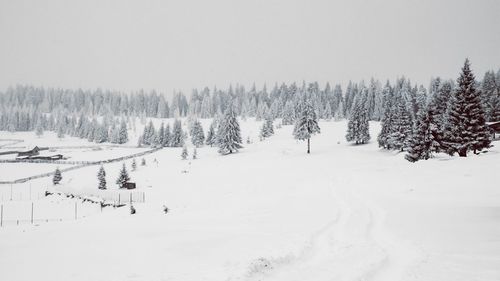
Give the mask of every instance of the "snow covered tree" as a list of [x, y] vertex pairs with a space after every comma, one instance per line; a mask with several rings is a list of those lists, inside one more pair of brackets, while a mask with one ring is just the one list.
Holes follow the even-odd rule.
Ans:
[[175, 120], [174, 122], [173, 129], [170, 140], [170, 146], [173, 147], [180, 147], [184, 146], [184, 133], [182, 129], [182, 124], [180, 120]]
[[145, 158], [142, 158], [141, 161], [141, 166], [146, 166], [146, 162]]
[[164, 133], [162, 145], [164, 147], [170, 146], [171, 134], [170, 124], [167, 124], [164, 130]]
[[44, 130], [43, 125], [41, 119], [39, 119], [36, 124], [36, 129], [35, 133], [37, 137], [41, 137], [44, 133]]
[[198, 147], [202, 146], [204, 144], [205, 138], [202, 126], [200, 121], [196, 120], [195, 120], [192, 126], [191, 133], [191, 138], [192, 144]]
[[123, 163], [122, 168], [120, 171], [119, 176], [116, 181], [116, 183], [119, 187], [120, 188], [124, 188], [126, 183], [130, 180], [130, 178], [128, 172], [126, 168], [125, 163]]
[[236, 114], [232, 106], [229, 106], [226, 111], [222, 119], [219, 123], [217, 131], [217, 144], [219, 148], [219, 154], [226, 154], [235, 152], [242, 148], [242, 141], [239, 123], [236, 117]]
[[193, 160], [196, 160], [197, 158], [197, 148], [195, 147], [193, 151], [193, 157], [192, 155]]
[[405, 157], [408, 161], [413, 162], [420, 160], [426, 160], [432, 157], [432, 152], [436, 150], [436, 147], [439, 147], [437, 126], [433, 119], [434, 117], [433, 111], [433, 107], [430, 105], [427, 110], [423, 110], [419, 111], [419, 112], [416, 124], [416, 128], [409, 141], [409, 146], [408, 153]]
[[59, 184], [62, 179], [62, 175], [60, 170], [58, 169], [60, 168], [56, 168], [55, 172], [54, 173], [52, 181], [54, 185], [55, 185]]
[[310, 101], [303, 99], [300, 108], [300, 112], [298, 117], [295, 123], [293, 134], [295, 139], [302, 140], [307, 140], [307, 153], [310, 153], [310, 140], [311, 136], [317, 133], [320, 133], [320, 129], [317, 118], [316, 114], [312, 105]]
[[217, 138], [215, 130], [215, 119], [211, 124], [208, 131], [207, 130], [206, 145], [214, 146], [212, 145], [216, 144], [216, 138]]
[[409, 141], [411, 137], [413, 130], [413, 124], [411, 118], [411, 114], [408, 110], [405, 102], [400, 98], [397, 104], [394, 109], [396, 110], [393, 122], [393, 126], [387, 140], [388, 145], [389, 149], [394, 149], [402, 151], [409, 146]]
[[489, 147], [491, 141], [489, 129], [485, 122], [486, 118], [485, 113], [483, 109], [479, 91], [476, 90], [475, 78], [470, 68], [470, 64], [467, 58], [457, 81], [458, 85], [457, 89], [453, 92], [449, 107], [448, 122], [449, 129], [448, 142], [451, 148], [451, 154], [457, 153], [461, 157], [466, 157], [468, 151], [472, 150], [475, 153]]
[[283, 112], [282, 125], [291, 125], [294, 123], [295, 119], [295, 108], [293, 102], [290, 100], [286, 102]]
[[355, 98], [354, 104], [349, 117], [348, 128], [346, 136], [346, 140], [350, 142], [353, 141], [357, 144], [364, 144], [370, 140], [369, 129], [368, 115], [368, 111], [366, 107], [367, 97], [366, 88], [362, 93]]
[[105, 186], [107, 185], [106, 178], [106, 174], [105, 170], [103, 166], [101, 166], [98, 172], [97, 176], [99, 184], [98, 185], [98, 189], [104, 190], [108, 187]]
[[128, 135], [127, 126], [125, 122], [125, 120], [122, 120], [120, 124], [120, 127], [118, 131], [118, 142], [119, 144], [123, 144], [128, 142]]
[[188, 156], [188, 151], [186, 146], [183, 146], [182, 152], [181, 155], [182, 160], [186, 160]]
[[268, 115], [264, 121], [261, 128], [260, 133], [260, 137], [263, 139], [269, 137], [274, 134], [273, 120], [272, 120], [271, 116]]

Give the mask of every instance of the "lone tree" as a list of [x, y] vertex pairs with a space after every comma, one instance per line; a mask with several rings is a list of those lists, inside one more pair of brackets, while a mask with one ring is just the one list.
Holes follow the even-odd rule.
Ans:
[[217, 132], [217, 143], [219, 147], [219, 154], [229, 154], [237, 151], [242, 148], [242, 141], [239, 123], [238, 123], [235, 112], [230, 105], [219, 124]]
[[105, 190], [106, 188], [107, 183], [106, 180], [106, 173], [103, 166], [101, 166], [99, 170], [97, 175], [99, 183], [98, 185], [98, 189]]
[[457, 89], [453, 92], [449, 108], [448, 121], [449, 130], [448, 139], [448, 143], [451, 148], [450, 154], [458, 153], [459, 157], [466, 157], [468, 151], [472, 150], [475, 153], [489, 147], [491, 141], [489, 130], [485, 122], [486, 118], [485, 113], [482, 107], [480, 93], [476, 89], [475, 78], [470, 68], [470, 64], [467, 58], [457, 81], [458, 85]]
[[312, 105], [309, 101], [304, 101], [301, 107], [301, 111], [296, 121], [293, 133], [295, 139], [302, 140], [307, 140], [307, 153], [310, 154], [310, 140], [311, 136], [317, 133], [320, 133], [320, 129], [317, 118], [316, 114]]
[[60, 170], [58, 169], [60, 168], [56, 168], [56, 169], [53, 176], [53, 180], [52, 180], [54, 185], [55, 185], [59, 184], [62, 179], [62, 175]]
[[127, 170], [124, 162], [122, 168], [120, 171], [120, 173], [118, 179], [116, 180], [116, 184], [119, 185], [120, 188], [124, 188], [126, 183], [130, 180]]
[[264, 121], [260, 131], [260, 137], [263, 139], [269, 137], [274, 134], [273, 120], [271, 116], [269, 114], [265, 119], [265, 121]]
[[192, 144], [196, 146], [197, 147], [199, 147], [203, 145], [205, 140], [205, 137], [202, 126], [200, 121], [196, 120], [195, 119], [191, 132], [191, 138]]

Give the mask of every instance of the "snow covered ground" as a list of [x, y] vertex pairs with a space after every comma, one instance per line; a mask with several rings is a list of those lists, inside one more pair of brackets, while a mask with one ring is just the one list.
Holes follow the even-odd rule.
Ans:
[[[312, 138], [310, 155], [306, 154], [306, 144], [292, 139], [292, 126], [285, 126], [269, 139], [258, 141], [258, 129], [262, 122], [241, 121], [243, 140], [249, 136], [254, 141], [238, 153], [225, 156], [218, 155], [215, 148], [205, 147], [198, 149], [198, 160], [180, 160], [181, 148], [167, 148], [145, 157], [147, 166], [139, 166], [130, 176], [146, 194], [146, 203], [136, 203], [137, 214], [130, 216], [128, 208], [106, 209], [103, 213], [88, 211], [88, 216], [82, 219], [32, 225], [9, 226], [0, 228], [0, 280], [310, 280], [455, 280], [500, 280], [500, 190], [497, 176], [500, 149], [494, 147], [487, 153], [463, 159], [441, 155], [433, 160], [408, 163], [401, 154], [379, 150], [374, 140], [379, 130], [379, 123], [371, 122], [372, 143], [356, 147], [345, 142], [346, 122], [320, 122], [322, 133]], [[95, 193], [97, 186], [97, 165], [63, 173], [62, 186], [57, 190]], [[115, 182], [121, 163], [105, 164], [110, 192], [117, 189]], [[31, 190], [44, 190], [50, 183], [50, 177], [31, 181]], [[163, 214], [163, 204], [171, 208], [168, 214]], [[209, 120], [203, 120], [204, 128], [208, 128]], [[50, 197], [34, 201], [57, 200]], [[131, 161], [125, 161], [130, 171]]]

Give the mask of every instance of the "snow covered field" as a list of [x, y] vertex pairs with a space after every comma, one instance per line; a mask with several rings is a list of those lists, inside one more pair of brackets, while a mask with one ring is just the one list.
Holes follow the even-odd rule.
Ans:
[[[146, 203], [136, 203], [137, 214], [132, 216], [127, 208], [109, 209], [102, 213], [90, 212], [87, 218], [53, 223], [43, 223], [37, 226], [25, 225], [0, 228], [0, 280], [293, 280], [455, 280], [500, 280], [500, 190], [497, 177], [500, 150], [494, 146], [488, 153], [462, 158], [440, 155], [435, 159], [413, 163], [404, 160], [404, 155], [380, 150], [374, 140], [379, 132], [379, 123], [370, 122], [372, 141], [366, 145], [355, 146], [345, 142], [346, 122], [320, 122], [322, 133], [311, 139], [311, 155], [306, 154], [306, 144], [292, 139], [292, 126], [285, 126], [268, 139], [258, 142], [259, 121], [241, 121], [243, 140], [250, 136], [253, 141], [237, 154], [219, 156], [215, 148], [205, 147], [198, 149], [198, 160], [180, 160], [181, 148], [167, 148], [145, 157], [147, 166], [139, 166], [130, 176], [146, 194]], [[97, 165], [64, 173], [60, 191], [76, 191], [95, 193], [97, 188]], [[109, 193], [117, 189], [115, 182], [121, 163], [105, 164]], [[51, 178], [31, 181], [32, 190], [44, 190]], [[163, 204], [171, 208], [167, 215], [162, 212]], [[0, 165], [1, 178], [7, 171]], [[205, 132], [210, 121], [203, 120]], [[57, 200], [51, 197], [35, 201]], [[125, 161], [130, 172], [131, 161]]]

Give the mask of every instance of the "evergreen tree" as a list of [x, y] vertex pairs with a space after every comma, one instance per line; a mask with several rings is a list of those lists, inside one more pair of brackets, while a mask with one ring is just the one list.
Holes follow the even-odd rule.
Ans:
[[409, 146], [408, 153], [405, 157], [408, 161], [413, 162], [420, 160], [427, 160], [432, 156], [432, 152], [436, 150], [435, 147], [439, 147], [438, 138], [436, 127], [436, 124], [433, 119], [434, 115], [432, 106], [429, 106], [427, 111], [421, 111], [419, 112], [416, 124], [416, 128], [409, 142]]
[[41, 137], [42, 136], [44, 132], [43, 125], [41, 120], [40, 118], [37, 122], [36, 127], [36, 132], [35, 132], [37, 137]]
[[215, 131], [215, 119], [211, 124], [207, 133], [206, 141], [206, 145], [208, 145], [213, 146], [215, 143], [216, 145], [216, 139], [217, 137]]
[[271, 116], [268, 115], [264, 121], [262, 127], [261, 126], [260, 137], [263, 139], [269, 137], [274, 134], [273, 120], [272, 120]]
[[127, 126], [125, 122], [125, 120], [122, 120], [120, 124], [120, 127], [118, 133], [119, 137], [118, 138], [118, 143], [121, 144], [127, 143], [129, 139], [128, 140], [128, 135]]
[[202, 126], [200, 121], [196, 120], [195, 119], [191, 132], [191, 140], [193, 145], [195, 145], [195, 147], [199, 147], [203, 145], [205, 140], [205, 138]]
[[393, 127], [390, 134], [387, 140], [389, 149], [394, 149], [402, 151], [409, 146], [409, 141], [411, 137], [413, 129], [413, 124], [411, 120], [411, 115], [407, 108], [406, 104], [403, 99], [399, 99], [395, 109], [396, 110], [393, 123]]
[[125, 164], [124, 162], [120, 171], [119, 176], [116, 181], [116, 183], [119, 187], [120, 188], [124, 188], [126, 183], [130, 180], [130, 178], [127, 171]]
[[451, 154], [457, 153], [462, 157], [466, 157], [468, 151], [472, 150], [475, 153], [489, 147], [491, 141], [490, 136], [489, 129], [485, 122], [485, 113], [482, 107], [480, 93], [476, 90], [475, 79], [470, 67], [469, 59], [466, 59], [459, 78], [458, 79], [458, 88], [454, 91], [450, 102], [448, 118], [449, 133], [448, 138], [448, 142], [451, 148]]
[[242, 140], [241, 136], [240, 127], [236, 115], [232, 106], [229, 106], [226, 111], [222, 119], [219, 123], [217, 131], [217, 143], [219, 147], [219, 153], [224, 154], [232, 153], [237, 151], [242, 148]]
[[142, 158], [141, 161], [141, 166], [146, 166], [146, 162], [145, 158]]
[[174, 122], [173, 129], [170, 140], [170, 146], [175, 147], [180, 147], [184, 146], [184, 133], [182, 129], [182, 124], [180, 120], [175, 120]]
[[165, 147], [170, 146], [171, 138], [171, 133], [170, 124], [167, 124], [164, 130], [164, 134], [162, 146]]
[[197, 148], [195, 147], [193, 151], [193, 157], [192, 155], [193, 160], [196, 160], [197, 158]]
[[53, 178], [52, 180], [54, 185], [55, 185], [59, 184], [62, 179], [62, 175], [60, 170], [58, 169], [60, 168], [56, 168], [56, 169], [54, 173]]
[[362, 94], [358, 95], [356, 98], [349, 118], [348, 127], [346, 138], [347, 141], [353, 141], [357, 144], [363, 144], [369, 141], [370, 137], [369, 132], [368, 111], [366, 107], [367, 97], [366, 90], [364, 90]]
[[101, 166], [99, 170], [97, 175], [99, 184], [98, 185], [98, 189], [104, 190], [108, 187], [105, 186], [107, 185], [106, 178], [106, 173], [103, 166]]
[[293, 134], [295, 139], [302, 140], [307, 140], [307, 153], [310, 153], [310, 140], [311, 136], [317, 133], [320, 133], [320, 128], [318, 124], [317, 116], [311, 103], [307, 100], [302, 100], [301, 108], [300, 113], [296, 121], [294, 128]]
[[182, 152], [181, 155], [182, 160], [186, 160], [188, 156], [188, 151], [186, 146], [183, 146]]

